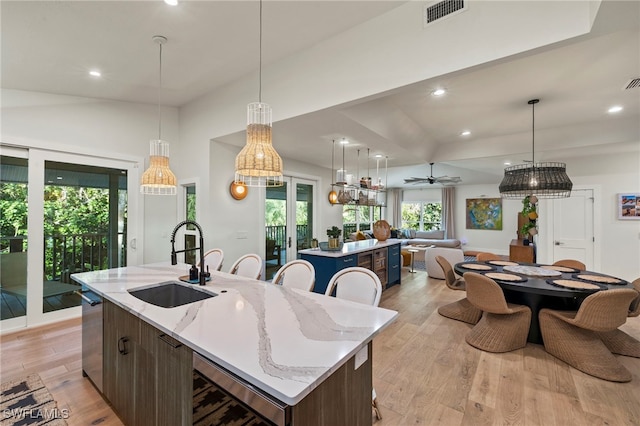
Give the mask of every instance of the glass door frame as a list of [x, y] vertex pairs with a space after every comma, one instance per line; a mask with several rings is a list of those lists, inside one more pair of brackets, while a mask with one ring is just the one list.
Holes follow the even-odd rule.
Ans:
[[[27, 292], [27, 312], [26, 316], [0, 322], [0, 332], [76, 317], [81, 314], [81, 306], [58, 310], [46, 313], [43, 312], [43, 285], [44, 273], [42, 269], [44, 253], [44, 213], [45, 161], [50, 161], [127, 170], [127, 207], [128, 211], [127, 222], [127, 265], [137, 265], [142, 258], [142, 250], [136, 250], [136, 241], [142, 234], [142, 222], [143, 212], [141, 208], [138, 188], [140, 176], [138, 162], [134, 160], [121, 160], [29, 147], [24, 147], [27, 153], [28, 165], [28, 208]], [[12, 148], [3, 146], [3, 154], [10, 151], [6, 148]]]
[[[316, 176], [285, 173], [283, 180], [287, 184], [286, 202], [287, 207], [286, 240], [286, 245], [285, 249], [286, 257], [283, 261], [283, 264], [297, 258], [297, 249], [294, 248], [294, 241], [297, 241], [296, 237], [295, 204], [296, 197], [295, 188], [298, 183], [312, 185], [313, 206], [312, 209], [312, 227], [317, 232], [318, 225], [319, 203], [319, 189], [320, 178]], [[262, 188], [260, 192], [260, 203], [259, 212], [262, 219], [260, 234], [261, 250], [264, 259], [266, 258], [265, 247], [266, 234], [265, 230], [266, 224], [265, 216], [266, 188]], [[289, 247], [289, 241], [291, 241], [291, 247]], [[293, 199], [293, 204], [289, 201]]]

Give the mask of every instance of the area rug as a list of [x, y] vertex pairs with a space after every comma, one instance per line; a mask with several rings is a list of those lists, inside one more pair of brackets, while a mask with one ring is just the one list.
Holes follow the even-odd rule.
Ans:
[[68, 425], [65, 419], [69, 417], [68, 409], [61, 410], [37, 374], [33, 374], [24, 378], [6, 382], [1, 384], [0, 411], [0, 425], [5, 426], [37, 425], [58, 426]]
[[[415, 270], [426, 271], [426, 261], [414, 260], [414, 266]], [[465, 262], [476, 261], [476, 257], [474, 256], [464, 256], [464, 260]]]
[[193, 389], [194, 393], [193, 404], [193, 425], [202, 426], [216, 426], [220, 425], [231, 426], [269, 426], [270, 424], [255, 414], [241, 403], [229, 396], [223, 391], [199, 374], [199, 372], [194, 370]]

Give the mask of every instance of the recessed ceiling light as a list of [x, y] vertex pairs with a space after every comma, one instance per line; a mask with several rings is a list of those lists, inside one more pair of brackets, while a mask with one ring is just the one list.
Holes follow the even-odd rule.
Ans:
[[460, 135], [463, 136], [468, 136], [472, 133], [468, 130], [465, 130], [461, 132]]
[[616, 105], [618, 106], [613, 106], [608, 109], [608, 113], [615, 113], [619, 112], [623, 110], [623, 108], [624, 107]]
[[347, 139], [343, 138], [340, 142], [340, 144], [349, 144], [349, 141]]
[[377, 154], [376, 153], [375, 158], [382, 158], [382, 155], [381, 154]]
[[89, 74], [94, 77], [101, 77], [101, 72], [97, 70], [92, 70], [88, 72], [90, 73]]
[[506, 162], [505, 160], [504, 165], [507, 166], [511, 165], [511, 162], [507, 161]]
[[431, 92], [432, 95], [435, 96], [443, 96], [446, 92], [446, 90], [442, 88], [440, 88]]
[[164, 0], [164, 1], [167, 5], [174, 6], [178, 5], [178, 0]]

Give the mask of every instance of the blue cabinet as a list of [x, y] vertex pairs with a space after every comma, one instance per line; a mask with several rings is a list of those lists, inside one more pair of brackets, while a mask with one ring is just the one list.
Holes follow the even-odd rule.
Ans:
[[324, 294], [331, 278], [337, 271], [349, 267], [357, 266], [357, 255], [353, 254], [340, 257], [327, 257], [312, 255], [305, 253], [301, 253], [301, 258], [310, 262], [315, 268], [316, 279], [313, 292]]
[[396, 244], [388, 247], [388, 274], [387, 287], [397, 284], [401, 284], [401, 253], [400, 244]]
[[[338, 257], [317, 255], [317, 252], [309, 251], [311, 252], [300, 251], [301, 258], [308, 261], [314, 266], [316, 275], [316, 281], [313, 292], [324, 294], [331, 278], [336, 272], [347, 267], [362, 266], [372, 270], [379, 275], [383, 273], [386, 275], [380, 278], [385, 288], [395, 284], [400, 284], [401, 277], [400, 270], [401, 261], [400, 246], [400, 242], [386, 247], [373, 246], [368, 250], [359, 250], [357, 253], [347, 254]], [[370, 259], [367, 263], [364, 259]], [[361, 261], [357, 261], [360, 257]]]

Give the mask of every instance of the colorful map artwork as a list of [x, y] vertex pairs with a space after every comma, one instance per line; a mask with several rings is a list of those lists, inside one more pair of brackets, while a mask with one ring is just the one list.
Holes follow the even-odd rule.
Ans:
[[480, 198], [478, 199], [466, 199], [466, 228], [469, 229], [496, 230], [502, 230], [502, 198]]

